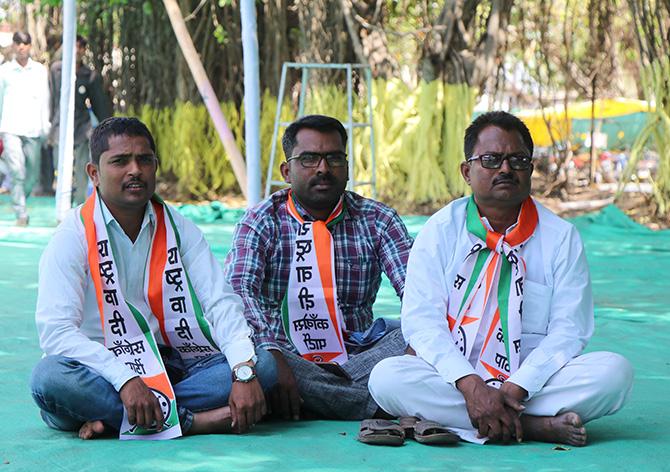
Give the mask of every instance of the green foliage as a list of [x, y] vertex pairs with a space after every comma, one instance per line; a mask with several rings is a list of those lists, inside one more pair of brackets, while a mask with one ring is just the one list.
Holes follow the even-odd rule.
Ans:
[[[468, 86], [445, 84], [440, 81], [422, 82], [413, 90], [399, 80], [376, 80], [373, 84], [373, 99], [377, 190], [379, 198], [391, 203], [440, 204], [466, 193], [467, 188], [460, 175], [459, 165], [462, 160], [462, 142], [464, 130], [471, 118], [476, 93]], [[210, 199], [227, 192], [240, 192], [229, 162], [204, 105], [179, 102], [172, 108], [154, 109], [145, 105], [136, 114], [150, 128], [156, 139], [163, 179], [174, 177], [178, 197], [191, 196]], [[304, 114], [327, 114], [347, 122], [347, 95], [334, 85], [309, 89]], [[268, 167], [277, 101], [267, 90], [262, 97], [260, 130], [263, 170]], [[373, 175], [370, 160], [370, 136], [368, 130], [356, 128], [353, 134], [355, 173], [357, 181], [369, 181]], [[243, 154], [244, 116], [232, 103], [221, 103], [223, 112]], [[355, 97], [352, 119], [357, 122], [367, 121], [367, 102]], [[280, 127], [277, 139], [277, 151], [273, 173], [273, 180], [280, 180], [279, 164], [283, 158]], [[282, 105], [281, 121], [295, 120], [295, 111], [287, 102]], [[358, 187], [356, 192], [371, 195], [369, 187]]]
[[[147, 124], [155, 139], [160, 162], [160, 172], [163, 180], [174, 181], [176, 194], [182, 198], [196, 197], [213, 199], [224, 193], [240, 191], [222, 143], [204, 105], [195, 105], [189, 102], [176, 102], [174, 107], [158, 109], [145, 105], [139, 110], [131, 110], [129, 114], [136, 116]], [[261, 149], [269, 150], [272, 136], [276, 106], [276, 100], [267, 91], [262, 99]], [[242, 154], [244, 154], [244, 115], [232, 102], [225, 102], [220, 105]], [[262, 158], [263, 168], [267, 168], [269, 157], [269, 151]], [[287, 106], [281, 119], [292, 119]], [[278, 170], [274, 178], [280, 178]]]
[[631, 150], [631, 158], [621, 183], [621, 187], [630, 179], [639, 160], [643, 155], [648, 144], [652, 144], [658, 153], [659, 159], [658, 169], [653, 185], [654, 199], [657, 203], [659, 216], [670, 216], [670, 80], [670, 58], [664, 57], [653, 61], [642, 73], [642, 82], [649, 98], [655, 98], [656, 104], [656, 110], [649, 113], [649, 118], [647, 123], [636, 140]]
[[227, 33], [221, 24], [217, 25], [213, 33], [216, 40], [218, 44], [222, 45], [227, 43], [228, 39], [229, 39]]

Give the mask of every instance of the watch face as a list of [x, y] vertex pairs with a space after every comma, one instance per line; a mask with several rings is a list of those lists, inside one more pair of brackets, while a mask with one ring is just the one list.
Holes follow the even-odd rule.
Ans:
[[253, 370], [250, 366], [246, 365], [242, 365], [235, 370], [235, 375], [237, 379], [244, 382], [249, 380], [253, 378]]

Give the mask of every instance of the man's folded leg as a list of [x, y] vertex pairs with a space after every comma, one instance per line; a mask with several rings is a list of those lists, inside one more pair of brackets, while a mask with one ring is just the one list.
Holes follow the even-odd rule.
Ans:
[[584, 423], [615, 413], [626, 403], [632, 388], [633, 372], [631, 364], [623, 357], [614, 353], [601, 351], [588, 353], [574, 358], [549, 379], [542, 389], [526, 403], [525, 414], [536, 416], [552, 416], [569, 411], [576, 412]]
[[367, 386], [371, 370], [381, 360], [392, 356], [396, 356], [404, 352], [406, 345], [399, 328], [390, 332], [367, 350], [351, 356], [342, 369], [348, 374], [349, 378], [337, 375], [324, 369], [292, 352], [282, 351], [297, 381], [300, 394], [304, 402], [303, 406], [308, 412], [320, 418], [347, 420], [359, 420], [375, 416], [379, 407], [370, 394]]
[[[123, 416], [123, 404], [118, 393], [111, 384], [96, 372], [75, 360], [61, 356], [47, 356], [40, 361], [33, 371], [31, 382], [32, 395], [40, 410], [45, 423], [52, 428], [67, 431], [77, 431], [85, 422], [99, 420], [115, 430], [119, 430]], [[194, 413], [208, 411], [228, 405], [228, 400], [232, 386], [232, 372], [224, 356], [218, 354], [202, 360], [188, 361], [184, 363], [184, 379], [172, 385], [177, 399], [178, 412], [182, 431], [186, 434], [192, 426]], [[274, 358], [265, 351], [259, 349], [256, 370], [261, 385], [266, 392], [275, 385], [277, 376]]]
[[[184, 361], [184, 379], [173, 385], [179, 408], [187, 408], [193, 413], [215, 409], [228, 405], [229, 398], [232, 386], [232, 372], [231, 367], [223, 354], [216, 354], [203, 359]], [[276, 363], [272, 355], [265, 350], [256, 348], [257, 363], [254, 369], [265, 394], [277, 384], [277, 374]]]
[[483, 444], [483, 439], [477, 438], [477, 431], [473, 428], [468, 415], [463, 395], [454, 387], [443, 379], [432, 366], [417, 356], [404, 355], [383, 360], [372, 370], [368, 384], [371, 395], [383, 410], [394, 416], [415, 416], [422, 419], [429, 419], [447, 427], [464, 440]]
[[[576, 357], [550, 378], [546, 385], [526, 403], [525, 417], [546, 418], [569, 412], [577, 413], [583, 423], [617, 412], [626, 402], [632, 386], [633, 372], [629, 362], [620, 355], [607, 352], [595, 352]], [[477, 432], [471, 425], [463, 396], [457, 389], [442, 379], [434, 368], [418, 357], [407, 355], [384, 360], [373, 369], [369, 384], [370, 392], [379, 405], [390, 414], [398, 416], [414, 416], [433, 420], [454, 430], [464, 440], [480, 443], [485, 441], [477, 438]]]
[[123, 406], [119, 394], [110, 383], [93, 370], [73, 359], [61, 356], [45, 356], [34, 369], [31, 380], [31, 390], [33, 398], [40, 409], [42, 418], [50, 428], [67, 431], [76, 431], [87, 421], [101, 420], [108, 427], [119, 430], [123, 416]]

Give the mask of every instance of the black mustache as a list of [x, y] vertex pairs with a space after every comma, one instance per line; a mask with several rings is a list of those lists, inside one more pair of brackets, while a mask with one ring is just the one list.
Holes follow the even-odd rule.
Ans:
[[499, 183], [518, 183], [518, 179], [517, 179], [512, 175], [506, 174], [502, 174], [494, 179], [492, 183], [494, 185], [495, 185]]
[[323, 174], [323, 175], [316, 177], [311, 180], [311, 184], [312, 186], [317, 185], [324, 183], [328, 183], [332, 184], [334, 181], [333, 175], [329, 174]]

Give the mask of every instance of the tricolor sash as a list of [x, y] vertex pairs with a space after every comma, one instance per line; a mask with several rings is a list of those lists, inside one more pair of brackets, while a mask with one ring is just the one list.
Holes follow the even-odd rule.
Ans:
[[462, 354], [469, 360], [478, 333], [485, 335], [474, 370], [489, 384], [498, 388], [519, 368], [523, 287], [526, 269], [525, 262], [519, 255], [519, 249], [534, 233], [538, 220], [537, 208], [530, 196], [523, 202], [516, 227], [505, 235], [488, 230], [482, 221], [473, 197], [467, 203], [467, 229], [473, 244], [457, 274], [449, 295], [447, 318], [452, 337]]
[[288, 193], [287, 205], [288, 213], [299, 222], [291, 264], [287, 291], [282, 308], [284, 330], [289, 340], [296, 348], [302, 357], [313, 362], [335, 362], [343, 365], [348, 359], [343, 337], [344, 321], [338, 304], [335, 277], [335, 260], [333, 239], [328, 227], [338, 223], [343, 217], [344, 201], [342, 197], [326, 221], [305, 221], [296, 210], [291, 191]]
[[[129, 424], [126, 410], [119, 434], [120, 439], [167, 439], [182, 436], [177, 410], [175, 395], [166, 371], [155, 339], [145, 316], [126, 300], [122, 292], [110, 234], [108, 234], [99, 195], [95, 190], [81, 208], [80, 215], [85, 229], [88, 251], [88, 259], [100, 314], [105, 346], [123, 363], [138, 374], [158, 399], [164, 416], [164, 426], [160, 432]], [[218, 352], [209, 332], [209, 327], [202, 314], [202, 310], [181, 261], [179, 249], [179, 236], [169, 209], [155, 194], [151, 201], [156, 215], [156, 227], [151, 247], [150, 262], [147, 267], [145, 277], [145, 297], [158, 321], [164, 341], [179, 350], [184, 358], [203, 357]]]

